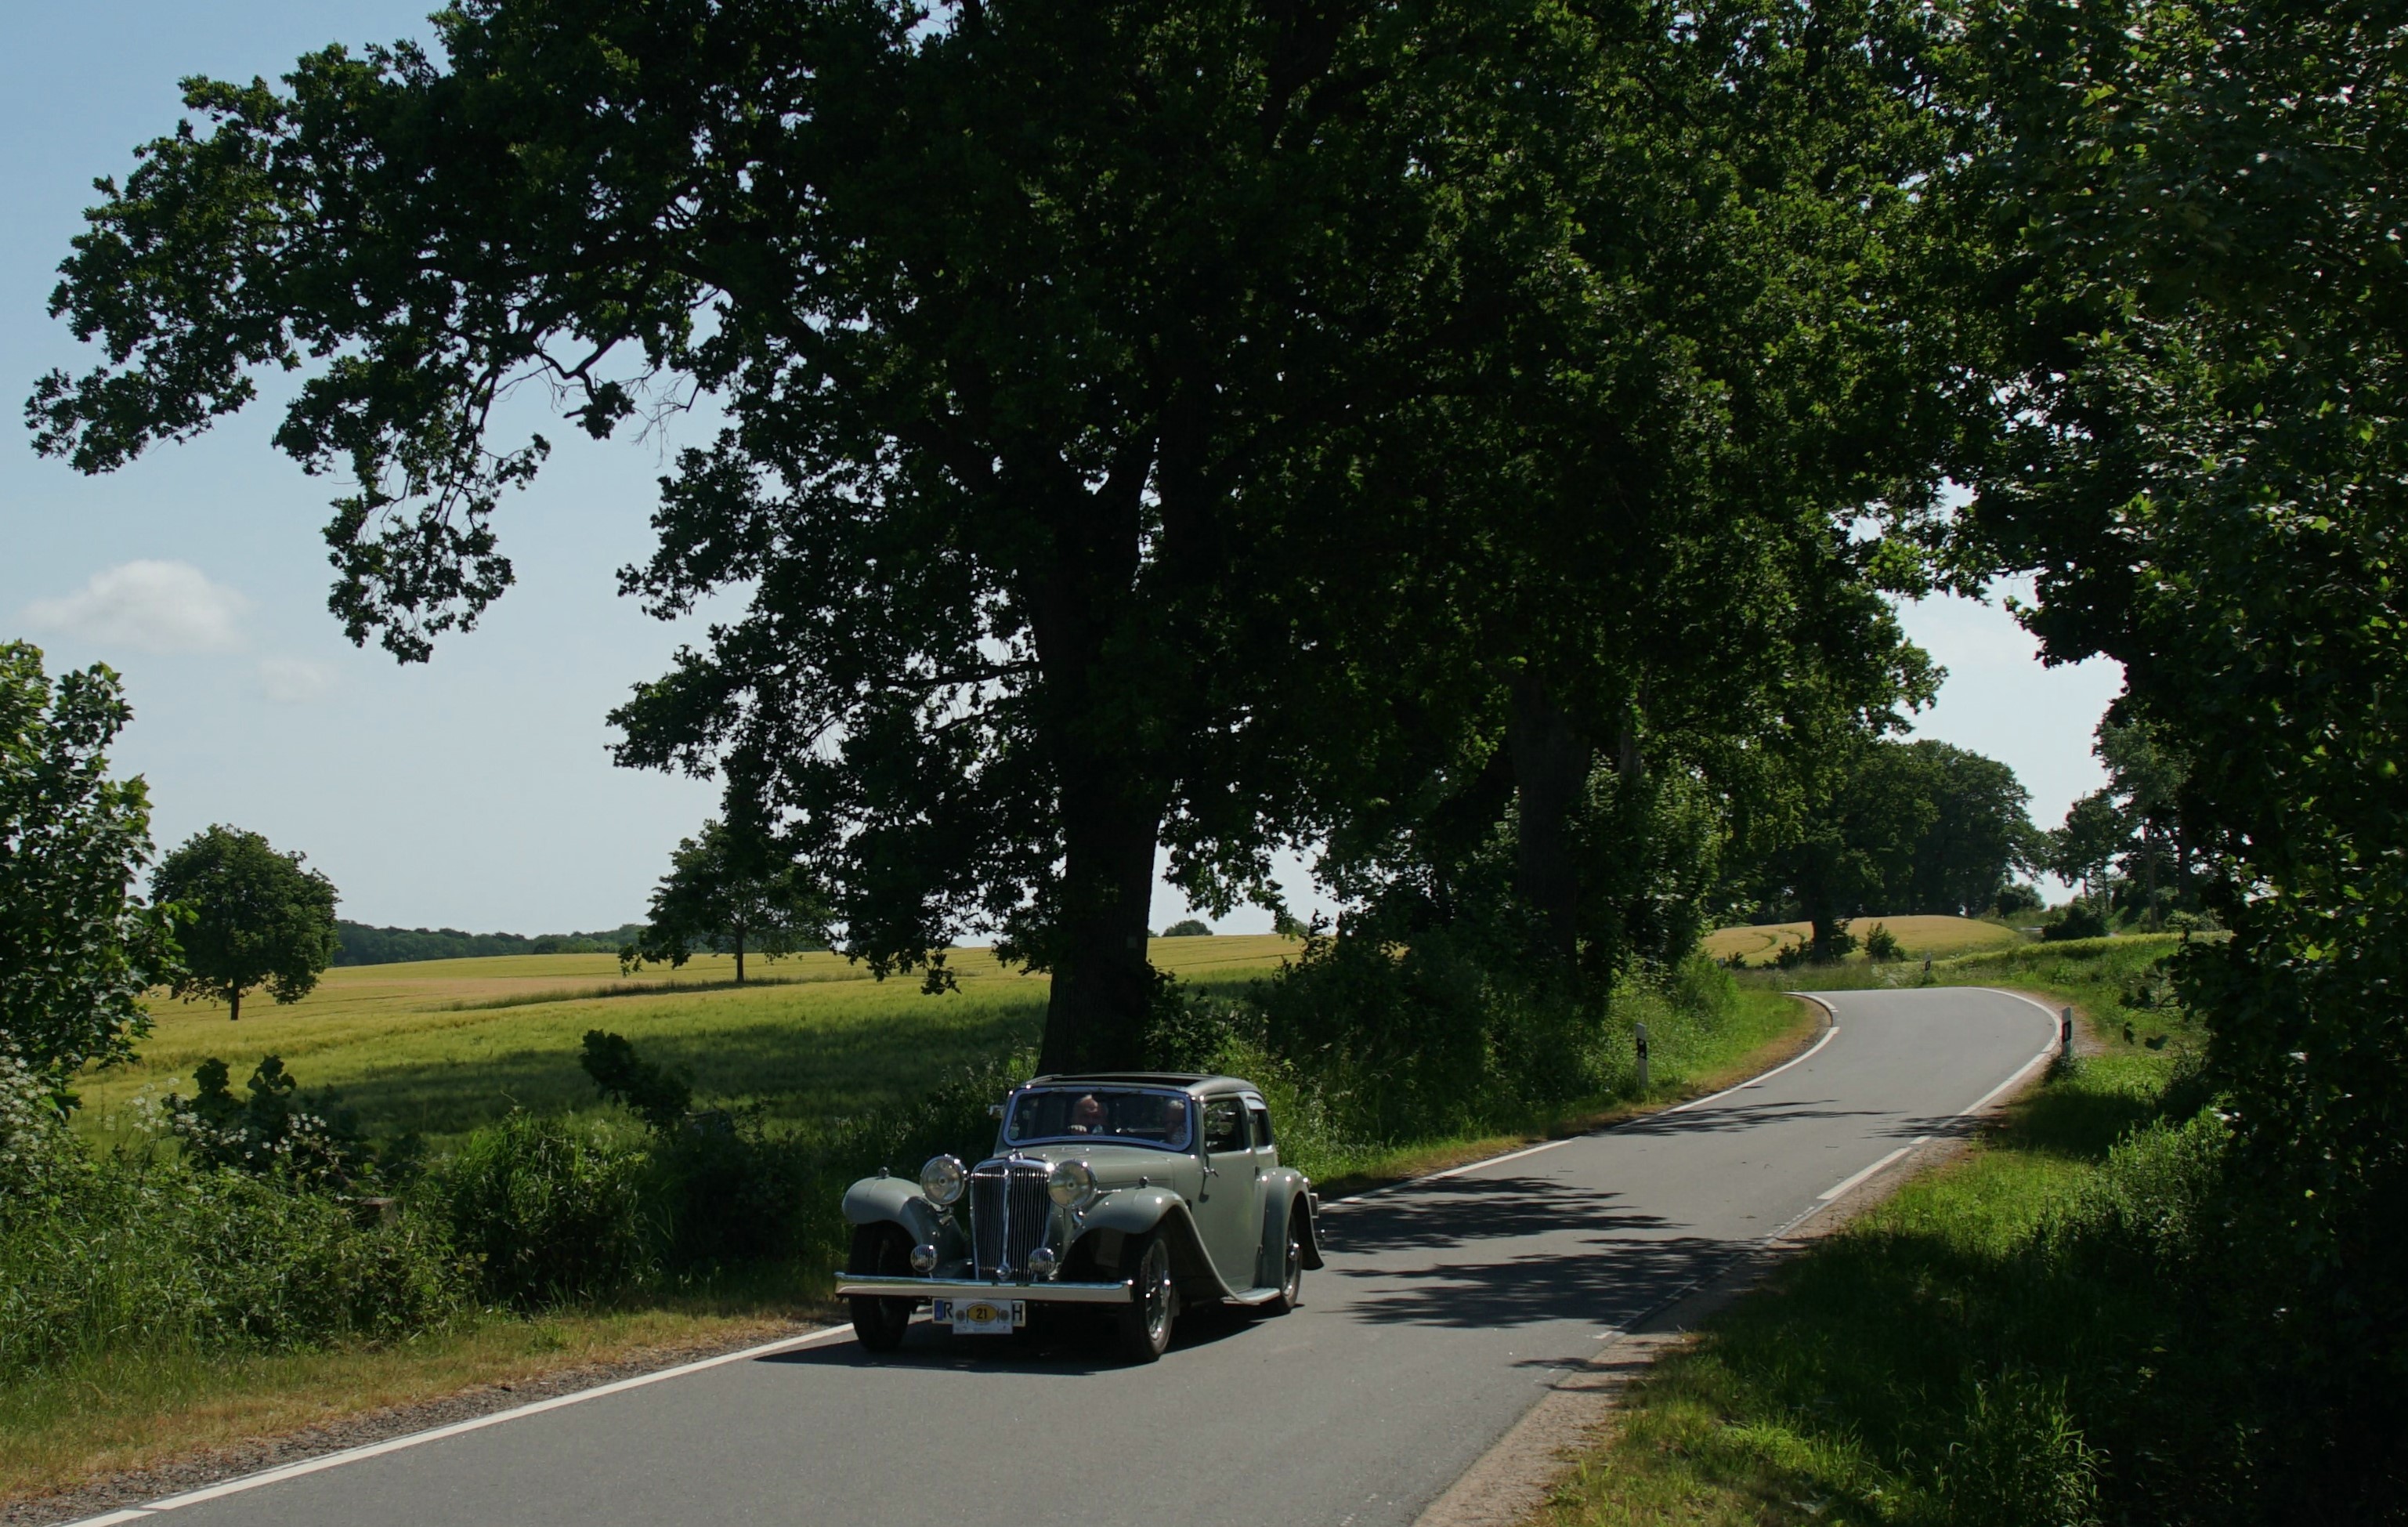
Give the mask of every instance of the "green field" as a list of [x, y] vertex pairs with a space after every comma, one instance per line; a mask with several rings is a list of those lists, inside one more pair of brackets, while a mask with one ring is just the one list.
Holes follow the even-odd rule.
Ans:
[[[263, 1054], [279, 1054], [306, 1088], [335, 1088], [371, 1134], [419, 1133], [439, 1143], [518, 1106], [539, 1112], [600, 1111], [594, 1088], [577, 1062], [582, 1034], [595, 1028], [625, 1034], [646, 1056], [689, 1073], [700, 1098], [714, 1104], [757, 1104], [777, 1126], [802, 1127], [914, 1097], [951, 1070], [1037, 1043], [1049, 987], [1047, 978], [1003, 969], [982, 949], [955, 951], [959, 990], [925, 996], [916, 977], [874, 981], [864, 969], [827, 953], [748, 964], [748, 983], [735, 987], [728, 958], [698, 957], [684, 969], [622, 979], [614, 958], [591, 955], [527, 956], [333, 969], [304, 1001], [283, 1007], [254, 998], [236, 1023], [222, 1005], [152, 1000], [155, 1026], [136, 1062], [83, 1078], [84, 1127], [106, 1132], [138, 1097], [189, 1087], [194, 1065], [212, 1056], [227, 1060], [238, 1084]], [[1239, 982], [1268, 973], [1298, 946], [1283, 937], [1265, 935], [1156, 940], [1153, 962], [1191, 983]]]

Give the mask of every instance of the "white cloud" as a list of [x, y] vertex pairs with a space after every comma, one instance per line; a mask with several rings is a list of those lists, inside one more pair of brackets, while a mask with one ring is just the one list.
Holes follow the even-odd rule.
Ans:
[[24, 608], [23, 620], [34, 628], [60, 631], [99, 643], [164, 654], [229, 650], [241, 644], [237, 621], [250, 603], [238, 591], [212, 582], [195, 567], [180, 562], [145, 559], [120, 564], [94, 574], [81, 590], [61, 598], [37, 600]]
[[267, 698], [274, 701], [297, 704], [312, 702], [324, 697], [333, 687], [335, 673], [329, 665], [304, 659], [271, 657], [263, 660], [258, 667], [261, 682]]

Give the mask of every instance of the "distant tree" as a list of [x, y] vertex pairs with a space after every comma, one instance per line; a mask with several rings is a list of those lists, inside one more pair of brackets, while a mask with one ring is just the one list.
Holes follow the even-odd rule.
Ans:
[[1995, 910], [2000, 916], [2011, 916], [2018, 914], [2042, 910], [2046, 903], [2038, 889], [2030, 885], [2012, 882], [2000, 886], [1994, 904]]
[[2028, 866], [2043, 852], [2043, 843], [2028, 819], [2028, 793], [2007, 764], [1942, 742], [1925, 740], [1904, 745], [1919, 756], [1932, 808], [1931, 821], [1915, 844], [1908, 884], [1892, 889], [1885, 911], [1974, 916], [1994, 905], [2013, 871]]
[[1834, 774], [1824, 795], [1811, 804], [1788, 842], [1763, 861], [1756, 871], [1760, 896], [1793, 902], [1813, 928], [1806, 957], [1820, 962], [1837, 958], [1853, 945], [1844, 929], [1847, 919], [1875, 910], [1895, 888], [1911, 883], [1916, 849], [1938, 817], [1929, 756], [1903, 744], [1868, 739]]
[[191, 919], [180, 934], [185, 967], [170, 983], [174, 994], [185, 1000], [224, 1000], [231, 1020], [238, 1020], [243, 995], [264, 985], [279, 1003], [294, 1003], [311, 990], [337, 953], [336, 888], [322, 873], [304, 868], [306, 855], [277, 851], [259, 834], [214, 824], [165, 857], [153, 878], [153, 899], [180, 905]]
[[1166, 928], [1161, 936], [1167, 938], [1199, 936], [1211, 936], [1214, 931], [1207, 923], [1199, 919], [1188, 918], [1172, 924]]
[[743, 983], [748, 950], [772, 959], [781, 955], [827, 946], [827, 907], [795, 864], [779, 862], [758, 838], [742, 838], [717, 820], [706, 821], [698, 837], [682, 840], [672, 855], [671, 870], [652, 893], [650, 920], [641, 935], [622, 950], [623, 966], [629, 969], [655, 961], [681, 968], [696, 951], [724, 948], [734, 955], [737, 983]]
[[2170, 727], [2145, 718], [2119, 719], [2113, 711], [2099, 726], [2094, 750], [2109, 771], [2111, 791], [2121, 804], [2125, 819], [2139, 840], [2123, 854], [2141, 886], [2143, 915], [2153, 921], [2162, 914], [2160, 870], [2171, 865], [2177, 883], [2177, 900], [2188, 900], [2187, 847], [2181, 825], [2179, 797], [2189, 771], [2187, 758]]
[[62, 675], [53, 688], [36, 646], [0, 643], [0, 1044], [58, 1086], [82, 1066], [127, 1059], [150, 1022], [137, 999], [147, 986], [174, 971], [176, 948], [170, 916], [134, 895], [135, 877], [150, 856], [147, 790], [141, 778], [108, 779], [106, 749], [131, 715], [115, 673], [102, 666]]
[[2126, 848], [2131, 840], [2130, 823], [2108, 788], [2080, 798], [2070, 809], [2063, 824], [2049, 835], [2049, 868], [2063, 880], [2083, 883], [2086, 896], [2093, 893], [2093, 883]]

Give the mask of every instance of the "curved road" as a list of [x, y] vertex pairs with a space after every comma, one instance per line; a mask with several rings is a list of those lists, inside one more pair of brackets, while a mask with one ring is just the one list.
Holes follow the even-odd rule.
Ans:
[[1409, 1523], [1605, 1336], [1623, 1329], [1900, 1156], [1917, 1139], [1948, 1132], [2046, 1053], [2056, 1024], [2037, 1004], [1998, 991], [1940, 989], [1830, 993], [1837, 1027], [1801, 1059], [1728, 1093], [1601, 1132], [1522, 1152], [1326, 1208], [1326, 1270], [1307, 1275], [1305, 1308], [1281, 1319], [1191, 1316], [1160, 1365], [1123, 1370], [1084, 1350], [1030, 1354], [916, 1327], [897, 1359], [870, 1363], [848, 1335], [835, 1333], [397, 1448], [183, 1496], [94, 1521], [427, 1527], [491, 1523], [927, 1523], [934, 1527], [1028, 1527], [1041, 1523]]

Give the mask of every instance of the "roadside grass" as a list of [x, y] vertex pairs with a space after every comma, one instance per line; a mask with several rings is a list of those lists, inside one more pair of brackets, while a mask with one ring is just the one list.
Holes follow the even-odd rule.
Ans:
[[80, 1481], [390, 1407], [428, 1402], [478, 1385], [516, 1385], [567, 1369], [778, 1337], [802, 1320], [830, 1317], [824, 1283], [817, 1297], [767, 1298], [759, 1290], [681, 1300], [655, 1307], [609, 1311], [570, 1310], [534, 1319], [490, 1314], [466, 1318], [452, 1327], [385, 1347], [278, 1354], [205, 1352], [188, 1347], [111, 1351], [60, 1370], [0, 1387], [0, 1503], [15, 1502]]
[[[228, 1023], [222, 1005], [151, 1001], [155, 1027], [137, 1062], [84, 1077], [79, 1130], [106, 1136], [136, 1097], [189, 1087], [194, 1066], [212, 1055], [228, 1060], [238, 1083], [264, 1054], [278, 1054], [306, 1089], [333, 1088], [372, 1136], [420, 1135], [440, 1147], [511, 1109], [615, 1120], [577, 1062], [583, 1032], [599, 1027], [625, 1035], [649, 1058], [686, 1073], [714, 1105], [758, 1107], [773, 1129], [804, 1130], [914, 1098], [955, 1070], [1033, 1044], [1041, 1029], [1048, 981], [998, 966], [985, 949], [954, 951], [961, 989], [930, 997], [914, 977], [880, 981], [832, 954], [747, 964], [765, 974], [736, 987], [727, 957], [701, 956], [683, 969], [596, 987], [619, 967], [609, 956], [528, 956], [334, 969], [311, 995], [287, 1007], [256, 1001], [238, 1023]], [[1297, 947], [1291, 940], [1267, 935], [1156, 941], [1152, 958], [1185, 980], [1207, 987], [1266, 974]]]
[[[1887, 927], [1908, 958], [1919, 962], [1923, 958], [1947, 958], [1976, 950], [2014, 946], [2026, 941], [2021, 931], [1998, 922], [1942, 915], [1909, 915], [1891, 917], [1861, 917], [1851, 920], [1845, 927], [1860, 943], [1875, 924]], [[1742, 956], [1753, 965], [1770, 960], [1784, 944], [1804, 944], [1811, 937], [1811, 924], [1803, 922], [1729, 927], [1710, 932], [1701, 943], [1704, 952], [1719, 960]]]
[[1933, 971], [1946, 984], [2017, 986], [2083, 1008], [2094, 1051], [2056, 1071], [1968, 1144], [1965, 1152], [1809, 1249], [1710, 1321], [1698, 1340], [1660, 1359], [1535, 1520], [1553, 1527], [1641, 1524], [2093, 1522], [2098, 1472], [2138, 1428], [2128, 1401], [2133, 1379], [2179, 1344], [2171, 1305], [2149, 1282], [2110, 1260], [2067, 1252], [2067, 1235], [2148, 1168], [2131, 1145], [2201, 1034], [2157, 998], [2153, 967], [2175, 940], [2126, 938], [1971, 957]]

